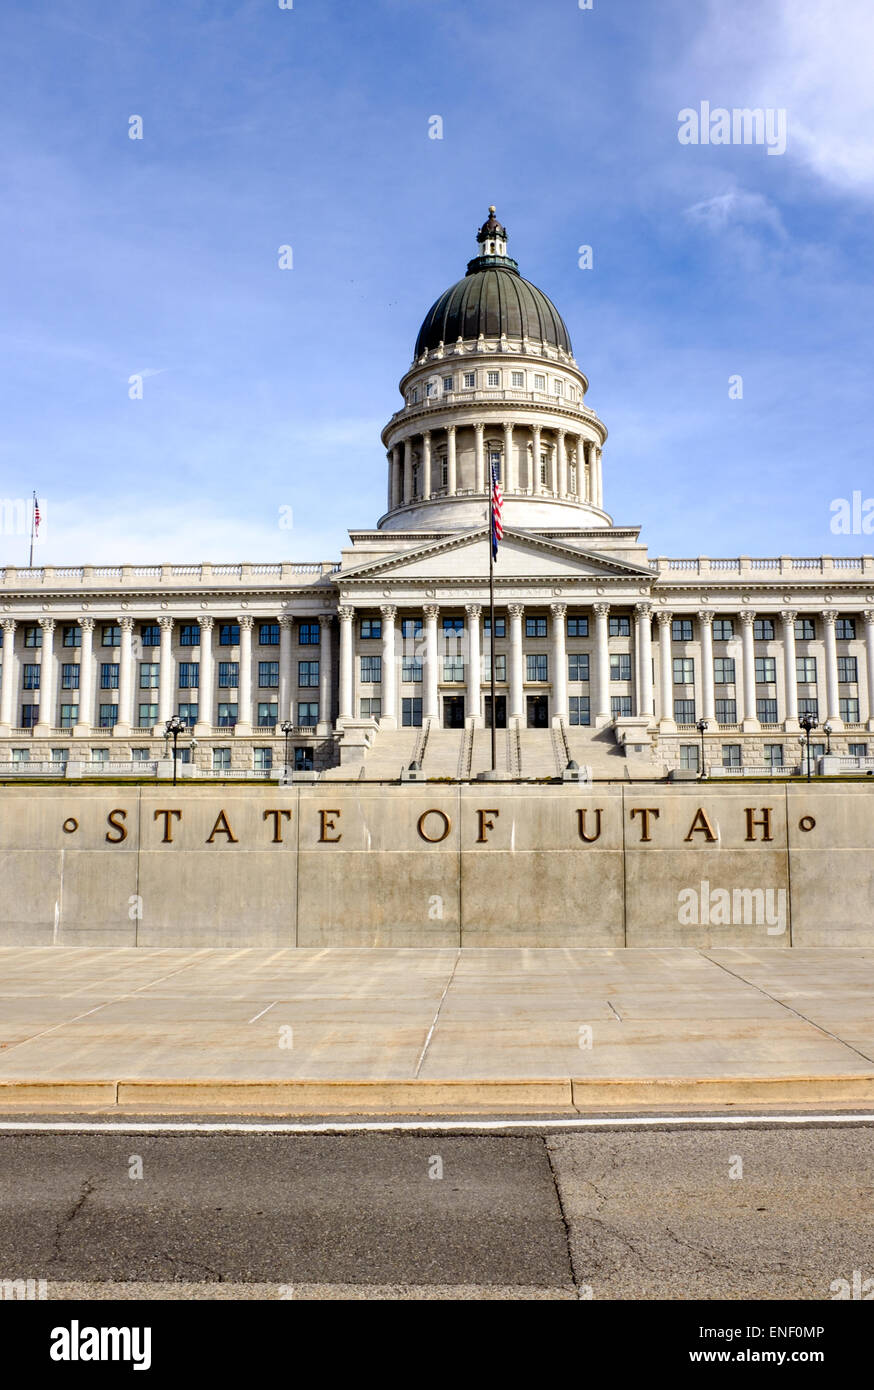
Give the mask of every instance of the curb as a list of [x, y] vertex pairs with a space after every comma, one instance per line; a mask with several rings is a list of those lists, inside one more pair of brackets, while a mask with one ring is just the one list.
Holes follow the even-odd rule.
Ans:
[[469, 1111], [575, 1113], [616, 1108], [682, 1106], [701, 1108], [742, 1104], [874, 1103], [874, 1073], [819, 1076], [692, 1078], [589, 1078], [445, 1080], [150, 1080], [84, 1081], [62, 1080], [0, 1080], [0, 1110], [7, 1107], [68, 1109], [143, 1108], [165, 1112], [218, 1111], [279, 1111], [295, 1115], [464, 1113]]

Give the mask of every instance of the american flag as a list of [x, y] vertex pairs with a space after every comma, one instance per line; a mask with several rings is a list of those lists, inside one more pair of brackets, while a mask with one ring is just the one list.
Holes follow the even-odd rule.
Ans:
[[503, 501], [498, 472], [497, 461], [492, 461], [491, 513], [491, 538], [493, 559], [497, 558], [499, 541], [503, 540], [502, 513], [502, 505]]
[[38, 534], [39, 526], [41, 520], [38, 502], [35, 493], [33, 499], [34, 507], [33, 516], [34, 530], [35, 534]]

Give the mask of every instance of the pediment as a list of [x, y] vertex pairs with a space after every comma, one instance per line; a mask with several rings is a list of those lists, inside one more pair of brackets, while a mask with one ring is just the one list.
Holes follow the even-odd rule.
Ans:
[[[650, 570], [615, 558], [579, 548], [532, 533], [506, 529], [495, 566], [495, 578], [508, 577], [550, 579], [615, 578], [651, 581]], [[430, 580], [487, 579], [489, 572], [488, 528], [484, 526], [452, 537], [442, 537], [415, 549], [380, 557], [340, 572], [338, 581], [362, 581], [382, 577], [410, 580]]]

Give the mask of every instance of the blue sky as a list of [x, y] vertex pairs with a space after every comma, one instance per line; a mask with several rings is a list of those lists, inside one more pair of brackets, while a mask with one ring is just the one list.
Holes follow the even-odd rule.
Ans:
[[[5, 306], [0, 333], [0, 497], [39, 495], [48, 517], [37, 563], [335, 559], [349, 527], [372, 525], [385, 507], [385, 459], [378, 432], [400, 402], [396, 389], [427, 307], [464, 269], [489, 202], [496, 204], [522, 272], [557, 302], [610, 437], [604, 450], [605, 502], [618, 524], [641, 524], [651, 555], [857, 554], [874, 550], [872, 538], [831, 534], [831, 499], [872, 494], [874, 100], [869, 70], [874, 24], [870, 0], [842, 0], [840, 27], [830, 0], [597, 1], [586, 11], [574, 0], [298, 0], [286, 11], [274, 0], [6, 1], [0, 23], [3, 190], [0, 224]], [[770, 157], [761, 146], [680, 145], [677, 113], [704, 100], [726, 107], [764, 105], [787, 109], [787, 153]], [[25, 562], [27, 537], [3, 535], [4, 561]], [[128, 378], [143, 374], [143, 400], [128, 399]], [[293, 246], [294, 269], [278, 269], [279, 246]], [[593, 270], [577, 267], [581, 244], [593, 246]], [[444, 139], [428, 139], [428, 119], [443, 117]], [[729, 399], [729, 377], [743, 376], [743, 400]], [[128, 139], [130, 116], [143, 118], [143, 140]], [[294, 529], [278, 524], [290, 506]]]

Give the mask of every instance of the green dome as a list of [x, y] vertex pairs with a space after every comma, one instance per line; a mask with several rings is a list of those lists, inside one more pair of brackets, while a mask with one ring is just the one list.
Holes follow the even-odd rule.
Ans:
[[507, 338], [518, 339], [525, 337], [557, 347], [572, 355], [571, 343], [565, 323], [550, 299], [540, 290], [520, 276], [516, 263], [509, 256], [480, 256], [469, 263], [466, 276], [444, 292], [427, 313], [416, 340], [415, 356], [443, 344], [454, 344], [457, 339], [498, 338], [505, 334]]

